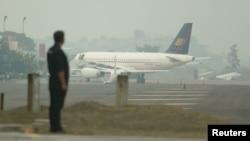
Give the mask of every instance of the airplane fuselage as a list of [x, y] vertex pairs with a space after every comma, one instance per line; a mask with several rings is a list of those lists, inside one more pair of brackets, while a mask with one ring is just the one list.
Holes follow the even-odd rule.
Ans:
[[129, 69], [142, 70], [167, 70], [184, 64], [190, 62], [194, 60], [194, 57], [189, 55], [172, 54], [162, 53], [142, 53], [122, 52], [87, 52], [85, 53], [81, 53], [83, 54], [76, 56], [79, 58], [75, 58], [79, 65], [80, 64], [84, 64], [85, 68], [87, 66], [111, 67], [109, 66], [117, 67], [115, 66]]
[[182, 27], [177, 35], [166, 51], [163, 53], [154, 53], [122, 52], [89, 52], [81, 53], [77, 54], [71, 64], [76, 69], [81, 69], [82, 75], [83, 77], [84, 75], [88, 78], [94, 77], [98, 77], [104, 73], [110, 73], [110, 80], [107, 82], [114, 82], [118, 74], [126, 74], [130, 76], [135, 75], [138, 83], [145, 83], [144, 75], [147, 73], [154, 73], [159, 72], [166, 71], [190, 62], [195, 60], [194, 56], [187, 55], [189, 50], [189, 46], [192, 28], [192, 23], [185, 23]]

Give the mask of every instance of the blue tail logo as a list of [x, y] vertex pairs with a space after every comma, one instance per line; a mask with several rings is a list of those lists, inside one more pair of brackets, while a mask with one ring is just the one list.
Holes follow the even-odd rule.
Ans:
[[185, 23], [182, 27], [181, 29], [172, 43], [166, 52], [166, 53], [177, 54], [188, 54], [189, 49], [189, 45], [191, 36], [192, 27], [192, 23]]

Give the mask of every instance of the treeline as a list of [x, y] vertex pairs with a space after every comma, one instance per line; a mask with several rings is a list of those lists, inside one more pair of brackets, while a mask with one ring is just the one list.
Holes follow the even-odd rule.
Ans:
[[36, 70], [36, 64], [35, 55], [28, 53], [24, 53], [16, 51], [10, 50], [9, 47], [8, 43], [7, 38], [2, 38], [0, 43], [0, 57], [1, 55], [0, 64], [0, 74], [13, 73], [23, 73], [32, 72]]

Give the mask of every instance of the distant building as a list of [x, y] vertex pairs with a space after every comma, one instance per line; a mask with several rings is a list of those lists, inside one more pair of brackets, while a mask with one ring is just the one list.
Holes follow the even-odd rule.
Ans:
[[16, 40], [17, 39], [12, 36], [8, 36], [8, 41], [9, 49], [12, 50], [17, 51], [18, 49], [18, 41]]
[[45, 60], [46, 54], [46, 45], [44, 44], [39, 44], [39, 56], [40, 58], [44, 58]]

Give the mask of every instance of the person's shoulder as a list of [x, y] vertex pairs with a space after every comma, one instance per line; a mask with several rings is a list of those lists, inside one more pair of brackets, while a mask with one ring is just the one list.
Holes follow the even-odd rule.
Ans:
[[49, 48], [47, 52], [48, 56], [49, 55], [53, 54], [54, 50], [54, 47], [53, 46]]
[[55, 45], [53, 45], [53, 46], [49, 48], [48, 53], [49, 54], [60, 53], [61, 51], [61, 49]]

